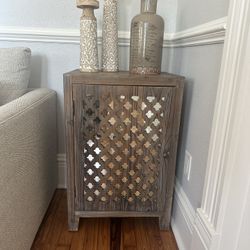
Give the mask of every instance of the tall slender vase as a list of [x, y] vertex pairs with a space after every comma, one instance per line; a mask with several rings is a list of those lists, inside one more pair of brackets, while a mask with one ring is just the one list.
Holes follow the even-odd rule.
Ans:
[[162, 50], [164, 31], [164, 21], [162, 17], [156, 15], [157, 0], [141, 0], [141, 13], [133, 18], [131, 26], [131, 36], [130, 59], [130, 72], [137, 74], [158, 74], [161, 72]]
[[118, 71], [119, 67], [118, 62], [118, 31], [117, 14], [117, 10], [118, 0], [105, 0], [104, 2], [103, 23], [103, 29], [102, 56], [102, 70], [106, 72], [114, 72]]
[[97, 72], [99, 69], [98, 60], [97, 37], [97, 22], [96, 18], [94, 14], [94, 9], [100, 8], [99, 7], [99, 2], [95, 0], [77, 0], [77, 7], [82, 8], [83, 10], [82, 15], [80, 21], [80, 71], [85, 72]]

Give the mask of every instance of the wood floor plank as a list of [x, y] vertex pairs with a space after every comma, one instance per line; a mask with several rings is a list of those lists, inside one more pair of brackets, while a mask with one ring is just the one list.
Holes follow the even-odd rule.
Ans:
[[54, 227], [51, 232], [49, 239], [51, 243], [64, 246], [64, 245], [68, 245], [69, 246], [68, 242], [60, 242], [61, 236], [64, 233], [62, 232], [68, 231], [67, 228], [67, 205], [65, 201], [67, 198], [66, 194], [64, 193], [60, 196], [62, 197], [58, 206], [57, 211], [55, 217]]
[[175, 239], [173, 235], [172, 231], [162, 231], [160, 232], [162, 241], [163, 242], [164, 250], [171, 250], [175, 249], [178, 250], [178, 247]]
[[135, 231], [134, 219], [130, 218], [122, 220], [122, 224], [121, 233], [122, 234], [121, 239], [121, 245], [120, 250], [136, 250], [137, 248], [136, 238]]
[[118, 250], [120, 249], [121, 239], [121, 219], [119, 218], [111, 218], [110, 233], [110, 250]]
[[60, 246], [56, 246], [55, 250], [70, 250], [70, 247], [68, 246], [62, 246], [58, 245]]
[[46, 244], [42, 243], [41, 243], [34, 245], [32, 248], [32, 250], [55, 250], [56, 248], [56, 246], [54, 245], [48, 244], [44, 243]]
[[110, 248], [110, 219], [108, 218], [104, 218], [99, 220], [98, 238], [98, 244], [97, 249], [109, 250]]
[[[57, 218], [56, 216], [61, 202], [61, 200], [64, 204], [64, 199], [63, 195], [65, 192], [61, 190], [56, 190], [52, 200], [43, 220], [40, 227], [33, 244], [31, 248], [31, 250], [40, 248], [41, 249], [46, 249], [51, 248], [51, 244], [49, 240], [48, 239], [50, 235], [50, 232], [53, 232], [54, 223], [56, 222]], [[43, 248], [40, 247], [43, 246]]]
[[170, 231], [159, 231], [158, 219], [154, 218], [96, 218], [92, 218], [80, 219], [79, 232], [69, 232], [67, 222], [67, 207], [66, 190], [57, 190], [57, 191], [42, 223], [31, 250], [178, 250], [178, 248], [173, 233]]
[[73, 239], [74, 232], [69, 232], [68, 229], [67, 218], [66, 220], [61, 231], [61, 233], [59, 238], [57, 242], [57, 245], [62, 245], [70, 247], [71, 243]]
[[84, 243], [86, 236], [87, 238], [86, 231], [86, 220], [81, 220], [80, 219], [79, 228], [78, 232], [71, 232], [72, 236], [72, 242], [71, 240], [70, 250], [84, 250]]
[[139, 218], [135, 219], [135, 230], [137, 245], [137, 250], [151, 250], [150, 247], [150, 243], [148, 237], [147, 231], [145, 229], [144, 218]]
[[60, 203], [61, 209], [61, 217], [60, 219], [62, 223], [61, 225], [62, 227], [60, 231], [60, 235], [57, 241], [57, 245], [60, 246], [67, 246], [69, 249], [71, 244], [73, 236], [74, 233], [68, 231], [68, 226], [67, 209], [67, 202], [65, 202], [67, 198], [66, 192], [63, 193], [63, 198], [61, 204]]
[[149, 219], [145, 220], [145, 224], [146, 230], [148, 235], [151, 248], [152, 249], [164, 250], [164, 246], [162, 241], [160, 232], [159, 227], [159, 220], [155, 218], [147, 218]]
[[85, 235], [83, 243], [83, 250], [97, 250], [98, 231], [98, 229], [99, 219], [94, 219], [86, 218], [88, 219], [84, 219], [79, 222], [84, 224], [84, 235]]

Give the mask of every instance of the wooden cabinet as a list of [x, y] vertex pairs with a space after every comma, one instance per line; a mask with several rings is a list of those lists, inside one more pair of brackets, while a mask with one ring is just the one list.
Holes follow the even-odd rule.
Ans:
[[147, 76], [131, 75], [127, 72], [111, 73], [81, 73], [77, 70], [64, 75], [65, 115], [68, 180], [68, 200], [69, 230], [78, 230], [79, 217], [159, 217], [161, 229], [168, 229], [170, 220], [174, 182], [178, 136], [183, 92], [183, 77], [166, 74]]

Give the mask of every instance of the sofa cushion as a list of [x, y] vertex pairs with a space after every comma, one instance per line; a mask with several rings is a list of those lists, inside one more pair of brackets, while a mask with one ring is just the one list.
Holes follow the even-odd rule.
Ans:
[[0, 106], [9, 102], [21, 96], [25, 93], [29, 83], [30, 75], [30, 66], [31, 50], [28, 48], [24, 48], [21, 47], [17, 48], [0, 48]]

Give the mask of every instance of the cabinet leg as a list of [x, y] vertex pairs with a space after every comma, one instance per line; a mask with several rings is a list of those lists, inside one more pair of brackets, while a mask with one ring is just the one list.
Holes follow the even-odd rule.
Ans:
[[169, 230], [170, 228], [171, 212], [172, 208], [171, 210], [171, 203], [172, 205], [171, 201], [167, 201], [169, 202], [166, 202], [166, 206], [163, 213], [162, 214], [159, 219], [159, 222], [160, 230]]
[[68, 230], [71, 231], [78, 231], [79, 227], [79, 217], [71, 217], [70, 219], [69, 217], [68, 224]]
[[165, 231], [170, 229], [170, 218], [168, 216], [164, 216], [164, 215], [160, 217], [159, 220], [159, 224], [160, 230]]

